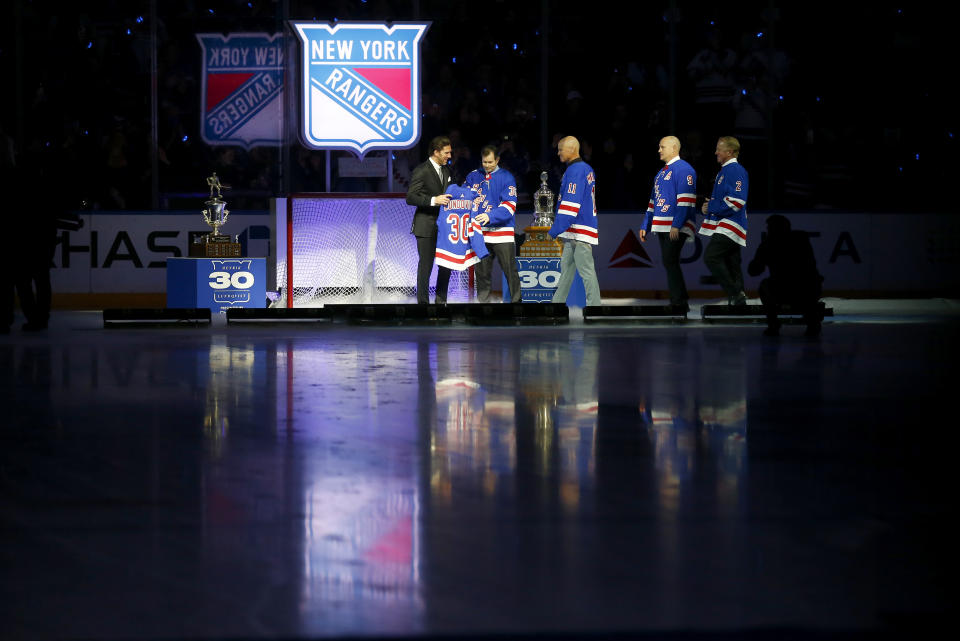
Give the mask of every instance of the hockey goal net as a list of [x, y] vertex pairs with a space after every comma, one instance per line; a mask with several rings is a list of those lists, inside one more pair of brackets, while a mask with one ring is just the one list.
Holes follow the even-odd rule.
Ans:
[[[276, 278], [281, 297], [277, 304], [290, 307], [317, 306], [328, 303], [416, 303], [416, 279], [418, 258], [415, 238], [410, 232], [414, 208], [405, 203], [405, 194], [369, 194], [303, 193], [275, 199], [277, 240], [276, 253]], [[470, 289], [469, 273], [452, 271], [448, 293], [448, 302], [468, 302]], [[430, 301], [435, 300], [436, 264], [430, 278]]]

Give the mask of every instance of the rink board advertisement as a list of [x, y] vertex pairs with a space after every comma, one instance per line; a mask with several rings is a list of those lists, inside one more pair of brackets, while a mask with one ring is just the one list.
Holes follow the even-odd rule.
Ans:
[[[204, 223], [199, 213], [133, 212], [80, 212], [81, 228], [76, 231], [61, 231], [53, 259], [52, 284], [54, 293], [161, 293], [166, 291], [166, 259], [188, 256], [188, 243], [211, 232], [211, 228]], [[246, 257], [273, 257], [271, 218], [267, 212], [232, 211], [222, 231], [241, 243], [241, 253]], [[268, 278], [273, 264], [273, 259], [267, 261]]]
[[[922, 292], [954, 288], [954, 273], [960, 261], [960, 222], [945, 214], [876, 214], [802, 213], [787, 215], [795, 229], [808, 232], [820, 271], [825, 276], [824, 291]], [[198, 213], [136, 212], [82, 212], [83, 226], [77, 231], [61, 231], [53, 261], [52, 281], [55, 293], [160, 293], [166, 290], [166, 258], [187, 256], [188, 241], [210, 232]], [[601, 212], [599, 227], [600, 244], [593, 249], [600, 287], [605, 295], [666, 290], [666, 280], [656, 240], [640, 243], [637, 232], [642, 219], [642, 212]], [[239, 239], [245, 257], [267, 257], [268, 283], [272, 278], [276, 245], [275, 219], [266, 212], [233, 212], [223, 231]], [[689, 290], [721, 293], [717, 285], [702, 284], [701, 278], [710, 274], [701, 260], [706, 239], [699, 237], [682, 250], [683, 269]], [[755, 292], [761, 278], [746, 276], [746, 267], [760, 241], [766, 215], [757, 213], [749, 217], [748, 246], [742, 251], [746, 288]], [[531, 215], [518, 213], [518, 229], [530, 223]]]
[[[785, 213], [793, 229], [808, 232], [820, 273], [825, 277], [824, 291], [934, 291], [954, 287], [952, 273], [960, 262], [960, 221], [946, 214], [858, 214], [831, 212], [827, 213]], [[600, 243], [594, 254], [601, 290], [607, 292], [646, 290], [666, 290], [666, 280], [657, 240], [648, 236], [647, 242], [641, 243], [637, 233], [643, 217], [640, 213], [605, 214], [601, 212], [599, 225]], [[698, 235], [694, 241], [686, 244], [681, 254], [682, 267], [688, 289], [692, 291], [717, 292], [717, 297], [724, 297], [718, 286], [701, 281], [710, 274], [703, 262], [703, 250], [710, 238]], [[741, 252], [746, 290], [755, 292], [764, 276], [754, 277], [747, 276], [747, 265], [754, 255], [764, 233], [766, 213], [749, 215], [747, 245]]]

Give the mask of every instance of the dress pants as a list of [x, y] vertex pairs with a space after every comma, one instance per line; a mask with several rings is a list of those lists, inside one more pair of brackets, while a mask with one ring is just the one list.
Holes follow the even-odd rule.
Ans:
[[505, 243], [491, 243], [486, 246], [491, 253], [479, 262], [475, 268], [476, 283], [479, 302], [484, 303], [491, 302], [489, 298], [492, 287], [492, 276], [494, 255], [499, 263], [501, 268], [507, 279], [511, 302], [516, 303], [521, 302], [521, 285], [516, 262], [516, 245], [513, 241]]
[[714, 233], [704, 251], [704, 262], [723, 289], [728, 298], [734, 299], [740, 296], [744, 289], [744, 283], [741, 265], [741, 246], [733, 240], [722, 234]]
[[[433, 267], [436, 250], [437, 231], [430, 237], [416, 237], [419, 259], [417, 277], [417, 304], [429, 304], [429, 278]], [[436, 304], [445, 304], [447, 300], [447, 293], [450, 276], [450, 268], [438, 266], [435, 298]]]
[[677, 240], [671, 240], [668, 232], [657, 232], [661, 253], [662, 261], [666, 271], [670, 301], [672, 305], [685, 305], [689, 298], [680, 264], [680, 255], [687, 238], [686, 234], [681, 234]]

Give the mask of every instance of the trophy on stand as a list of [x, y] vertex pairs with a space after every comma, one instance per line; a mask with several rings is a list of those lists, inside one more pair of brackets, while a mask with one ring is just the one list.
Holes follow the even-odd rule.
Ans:
[[550, 238], [548, 232], [552, 226], [555, 214], [554, 209], [554, 195], [547, 184], [548, 173], [543, 171], [540, 175], [541, 183], [539, 188], [534, 194], [534, 220], [532, 225], [525, 228], [526, 238], [519, 251], [519, 257], [560, 257], [562, 253], [562, 244], [559, 240]]
[[215, 172], [206, 179], [210, 190], [210, 198], [203, 203], [208, 207], [202, 211], [204, 221], [213, 228], [213, 232], [204, 236], [198, 237], [189, 247], [189, 256], [202, 258], [213, 257], [241, 257], [241, 243], [232, 241], [230, 236], [219, 233], [220, 228], [224, 225], [229, 215], [226, 204], [221, 195], [221, 190], [227, 188], [221, 184]]

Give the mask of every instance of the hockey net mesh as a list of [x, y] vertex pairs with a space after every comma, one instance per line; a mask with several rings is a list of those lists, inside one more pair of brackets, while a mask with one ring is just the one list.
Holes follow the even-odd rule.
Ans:
[[[329, 303], [416, 303], [416, 278], [418, 258], [415, 238], [410, 232], [413, 210], [402, 197], [341, 198], [326, 196], [294, 195], [292, 199], [292, 230], [293, 248], [293, 303], [294, 307], [315, 306]], [[452, 271], [448, 291], [448, 302], [467, 302], [469, 295], [469, 277], [466, 271]], [[284, 305], [289, 291], [287, 286], [286, 243], [277, 250], [277, 284], [282, 294], [279, 304]], [[277, 225], [287, 227], [286, 206], [277, 209]], [[434, 300], [437, 268], [435, 264], [430, 279], [430, 302]]]

